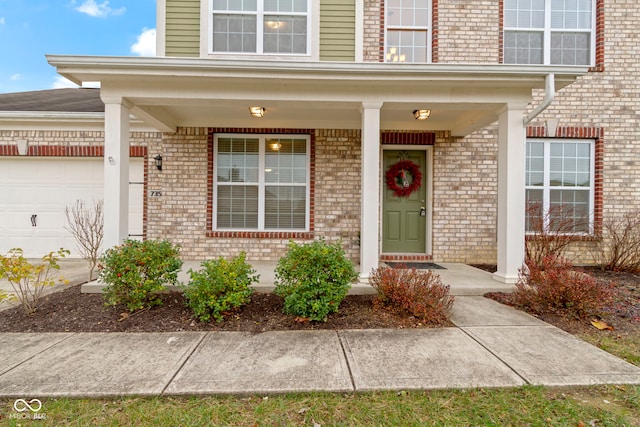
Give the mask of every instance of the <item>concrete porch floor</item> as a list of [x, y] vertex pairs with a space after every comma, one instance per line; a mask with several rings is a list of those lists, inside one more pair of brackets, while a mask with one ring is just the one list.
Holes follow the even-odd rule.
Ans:
[[[514, 286], [495, 281], [490, 273], [462, 263], [436, 263], [445, 269], [432, 270], [440, 276], [442, 283], [450, 286], [451, 294], [462, 296], [475, 296], [494, 291], [511, 292]], [[252, 285], [257, 292], [272, 292], [274, 288], [276, 262], [249, 262], [260, 276], [259, 283]], [[185, 261], [182, 269], [178, 276], [179, 283], [187, 284], [190, 278], [188, 273], [190, 269], [196, 270], [200, 269], [200, 261]], [[377, 291], [368, 284], [357, 282], [352, 285], [349, 293], [354, 295], [373, 294]], [[103, 286], [95, 281], [82, 285], [82, 293], [100, 293]], [[355, 269], [359, 272], [359, 265]]]

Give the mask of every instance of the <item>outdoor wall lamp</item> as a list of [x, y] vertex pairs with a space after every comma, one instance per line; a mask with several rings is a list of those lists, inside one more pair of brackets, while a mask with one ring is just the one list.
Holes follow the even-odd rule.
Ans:
[[431, 113], [431, 110], [425, 109], [418, 109], [420, 110], [415, 110], [413, 111], [413, 115], [416, 120], [424, 120], [428, 119]]
[[160, 171], [162, 170], [162, 164], [163, 160], [162, 156], [158, 154], [154, 157], [155, 163], [156, 168]]
[[249, 107], [249, 109], [251, 116], [258, 118], [262, 118], [264, 116], [264, 112], [267, 110], [263, 107]]

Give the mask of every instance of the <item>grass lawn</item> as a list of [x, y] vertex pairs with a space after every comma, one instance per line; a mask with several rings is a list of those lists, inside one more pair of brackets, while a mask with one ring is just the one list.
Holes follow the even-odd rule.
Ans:
[[513, 389], [491, 389], [383, 392], [356, 394], [340, 394], [318, 393], [268, 396], [179, 398], [167, 397], [154, 398], [82, 399], [58, 399], [44, 400], [41, 412], [47, 420], [39, 421], [11, 418], [13, 401], [0, 401], [0, 425], [17, 426], [43, 425], [60, 426], [301, 426], [497, 426], [640, 426], [640, 386], [619, 385], [572, 388], [525, 387]]

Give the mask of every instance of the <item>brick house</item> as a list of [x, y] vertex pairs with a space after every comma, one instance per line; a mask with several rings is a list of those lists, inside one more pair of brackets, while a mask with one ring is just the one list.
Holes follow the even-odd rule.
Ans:
[[[634, 150], [638, 111], [635, 48], [640, 10], [629, 0], [604, 5], [604, 0], [415, 0], [295, 0], [289, 1], [157, 0], [158, 56], [153, 58], [48, 56], [48, 61], [62, 75], [76, 82], [99, 81], [104, 110], [104, 130], [98, 128], [99, 155], [104, 157], [105, 246], [115, 245], [129, 234], [129, 159], [136, 153], [144, 156], [144, 235], [149, 238], [167, 238], [181, 245], [184, 258], [196, 259], [247, 252], [249, 260], [278, 260], [290, 240], [341, 239], [349, 256], [360, 265], [362, 279], [383, 259], [497, 263], [496, 280], [513, 283], [523, 259], [528, 205], [571, 207], [576, 240], [571, 249], [578, 261], [590, 262], [589, 246], [602, 237], [602, 222], [637, 206], [638, 175]], [[21, 137], [18, 131], [0, 130], [0, 156], [5, 155]], [[44, 135], [32, 144], [86, 145], [68, 130], [69, 141], [52, 142]], [[154, 166], [156, 156], [162, 156], [162, 170]]]

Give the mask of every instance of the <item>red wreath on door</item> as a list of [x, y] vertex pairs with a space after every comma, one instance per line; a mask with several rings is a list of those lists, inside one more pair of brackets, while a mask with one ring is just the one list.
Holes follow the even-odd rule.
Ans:
[[[407, 197], [412, 193], [420, 188], [422, 176], [418, 165], [409, 160], [402, 160], [390, 166], [385, 175], [387, 187], [398, 197]], [[411, 175], [411, 180], [410, 178], [406, 175]]]

